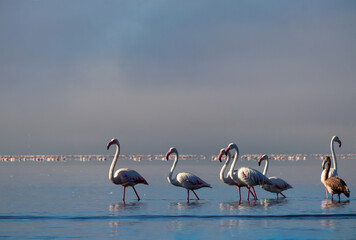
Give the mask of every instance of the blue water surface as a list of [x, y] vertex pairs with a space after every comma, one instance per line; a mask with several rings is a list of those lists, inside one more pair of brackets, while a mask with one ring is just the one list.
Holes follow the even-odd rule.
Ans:
[[[339, 203], [336, 195], [334, 201], [325, 199], [325, 189], [320, 182], [321, 164], [317, 161], [277, 163], [272, 162], [270, 166], [270, 175], [281, 177], [295, 187], [285, 192], [286, 198], [276, 199], [276, 195], [256, 187], [258, 201], [246, 201], [247, 189], [242, 189], [242, 202], [238, 202], [238, 193], [236, 188], [220, 183], [219, 172], [222, 165], [218, 162], [202, 161], [192, 162], [184, 161], [178, 162], [177, 171], [191, 171], [212, 185], [213, 189], [205, 188], [196, 191], [201, 199], [196, 201], [192, 193], [190, 203], [186, 202], [186, 190], [170, 185], [166, 178], [172, 162], [148, 162], [142, 163], [126, 162], [118, 163], [119, 167], [130, 167], [141, 173], [151, 185], [137, 185], [136, 188], [142, 200], [138, 202], [132, 188], [127, 188], [126, 202], [122, 203], [122, 187], [114, 185], [108, 180], [108, 171], [110, 162], [72, 162], [38, 163], [32, 162], [0, 163], [0, 237], [11, 239], [108, 239], [112, 238], [137, 239], [237, 239], [356, 239], [356, 218], [355, 177], [352, 173], [356, 165], [353, 160], [345, 160], [339, 163], [339, 175], [347, 182], [351, 192], [351, 198], [342, 197]], [[256, 168], [256, 162], [246, 162], [238, 163]]]

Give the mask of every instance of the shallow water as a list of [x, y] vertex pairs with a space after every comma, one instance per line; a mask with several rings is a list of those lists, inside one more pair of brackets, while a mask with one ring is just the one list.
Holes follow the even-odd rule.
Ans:
[[[238, 203], [238, 193], [236, 188], [221, 183], [218, 177], [222, 163], [203, 161], [194, 162], [182, 161], [178, 163], [177, 171], [190, 171], [210, 183], [213, 189], [205, 188], [196, 191], [201, 200], [197, 201], [192, 193], [190, 203], [186, 203], [186, 190], [169, 184], [166, 178], [172, 162], [147, 162], [143, 163], [123, 162], [118, 164], [135, 169], [145, 177], [150, 185], [137, 185], [136, 189], [142, 200], [138, 202], [132, 188], [127, 188], [126, 203], [122, 203], [122, 187], [111, 184], [108, 179], [109, 162], [80, 162], [36, 163], [30, 162], [0, 163], [0, 237], [7, 237], [11, 239], [40, 238], [64, 238], [102, 239], [116, 237], [128, 239], [145, 239], [149, 238], [166, 239], [218, 239], [239, 237], [245, 239], [354, 239], [356, 235], [356, 208], [355, 187], [356, 177], [352, 173], [356, 166], [355, 161], [346, 159], [339, 163], [339, 175], [347, 182], [351, 192], [351, 198], [341, 197], [341, 202], [325, 200], [325, 190], [320, 181], [321, 165], [319, 161], [271, 163], [269, 171], [270, 176], [276, 175], [288, 181], [295, 188], [285, 191], [286, 198], [276, 199], [276, 195], [256, 187], [258, 201], [246, 201], [247, 189], [242, 189], [242, 202]], [[241, 162], [241, 164], [259, 169], [255, 162]]]

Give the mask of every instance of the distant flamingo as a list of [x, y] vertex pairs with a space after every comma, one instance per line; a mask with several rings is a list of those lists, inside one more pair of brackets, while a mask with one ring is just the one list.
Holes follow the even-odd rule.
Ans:
[[[328, 177], [334, 177], [338, 176], [337, 167], [337, 162], [335, 154], [334, 147], [333, 143], [336, 142], [338, 143], [339, 147], [340, 148], [342, 144], [338, 137], [339, 136], [333, 136], [330, 143], [330, 147], [333, 161], [334, 168], [330, 168], [329, 174]], [[322, 171], [321, 178], [321, 182], [325, 185], [323, 181], [324, 181], [325, 176], [324, 175], [326, 174], [326, 170], [325, 169]], [[326, 198], [328, 198], [328, 192], [326, 188]]]
[[[292, 186], [282, 179], [272, 176], [274, 177], [269, 177], [269, 179], [272, 183], [272, 185], [264, 184], [266, 185], [261, 185], [261, 189], [262, 188], [267, 191], [278, 194], [277, 195], [277, 200], [279, 192], [283, 197], [287, 198], [286, 197], [282, 192], [283, 191], [292, 188]], [[265, 175], [266, 176], [269, 164], [269, 160], [268, 155], [265, 154], [259, 159], [258, 164], [260, 166], [262, 161], [266, 159], [266, 163], [264, 168], [263, 175]]]
[[[342, 193], [347, 197], [351, 196], [350, 195], [350, 191], [347, 186], [346, 184], [341, 178], [337, 177], [328, 177], [329, 172], [331, 163], [330, 157], [329, 156], [325, 156], [323, 162], [322, 161], [322, 166], [326, 173], [324, 176], [323, 183], [327, 190], [331, 195], [331, 200], [333, 200], [333, 196], [334, 194], [338, 194], [339, 200], [340, 202], [340, 194]], [[325, 166], [326, 164], [326, 168]]]
[[[248, 186], [241, 181], [238, 182], [238, 183], [233, 180], [229, 174], [226, 178], [225, 175], [225, 171], [231, 159], [231, 157], [230, 153], [227, 153], [224, 148], [222, 150], [221, 148], [218, 158], [221, 163], [221, 160], [222, 158], [225, 154], [226, 158], [227, 158], [225, 163], [221, 169], [220, 174], [220, 180], [224, 183], [228, 185], [237, 186], [239, 195], [239, 202], [241, 202], [241, 195], [240, 188], [242, 187], [246, 187]], [[237, 175], [237, 170], [233, 170], [233, 175]], [[253, 196], [255, 195], [249, 190]], [[233, 168], [233, 166], [230, 167]]]
[[[234, 174], [233, 169], [235, 167], [239, 154], [239, 150], [236, 144], [234, 143], [230, 143], [226, 150], [227, 154], [233, 148], [236, 152], [232, 166], [229, 172], [229, 176], [237, 183], [241, 181], [246, 185], [248, 189], [252, 188], [254, 195], [254, 199], [257, 200], [257, 196], [256, 194], [253, 186], [258, 185], [268, 184], [272, 184], [270, 180], [268, 178], [258, 171], [254, 169], [246, 167], [242, 167], [238, 169], [237, 174]], [[249, 202], [249, 197], [250, 191], [248, 191], [247, 201], [248, 200]]]
[[172, 177], [173, 172], [177, 164], [178, 160], [178, 152], [176, 148], [173, 147], [169, 149], [169, 150], [166, 154], [166, 159], [169, 160], [169, 156], [173, 153], [176, 154], [174, 162], [167, 179], [173, 185], [180, 187], [186, 188], [187, 190], [187, 202], [189, 202], [189, 190], [190, 190], [194, 193], [195, 197], [199, 200], [199, 198], [195, 192], [194, 190], [204, 187], [208, 187], [211, 188], [210, 184], [207, 183], [194, 174], [182, 172], [177, 174], [175, 178]]
[[125, 193], [126, 187], [131, 186], [133, 189], [137, 197], [138, 201], [140, 201], [140, 198], [137, 193], [135, 189], [134, 185], [139, 184], [144, 184], [148, 185], [147, 181], [138, 173], [136, 171], [126, 168], [122, 168], [118, 170], [117, 170], [114, 175], [114, 169], [120, 154], [120, 145], [118, 140], [116, 139], [112, 139], [107, 145], [107, 149], [109, 149], [111, 145], [115, 144], [117, 148], [116, 147], [116, 152], [109, 171], [109, 178], [111, 182], [118, 185], [122, 185], [124, 187], [123, 192], [123, 202], [125, 202]]

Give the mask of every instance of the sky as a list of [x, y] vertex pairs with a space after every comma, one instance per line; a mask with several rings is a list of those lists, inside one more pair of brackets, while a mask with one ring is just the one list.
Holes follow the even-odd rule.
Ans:
[[330, 138], [337, 134], [344, 145], [336, 153], [356, 153], [356, 1], [303, 0], [299, 1], [270, 0], [220, 1], [204, 0], [182, 1], [137, 0], [129, 1], [57, 0], [41, 1], [2, 0], [0, 6], [0, 154], [112, 154], [114, 150], [106, 151], [106, 143], [113, 138], [119, 138], [122, 154], [165, 154], [172, 145], [181, 153], [216, 154], [231, 142], [237, 143], [241, 154], [258, 153], [329, 153]]

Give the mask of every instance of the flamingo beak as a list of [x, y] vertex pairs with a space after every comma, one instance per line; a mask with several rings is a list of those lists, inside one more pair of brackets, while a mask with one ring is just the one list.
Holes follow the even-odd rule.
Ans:
[[171, 154], [171, 151], [170, 151], [166, 153], [166, 159], [168, 162], [169, 158], [170, 154]]
[[339, 149], [340, 148], [342, 144], [340, 140], [337, 141], [339, 145]]
[[107, 145], [107, 149], [108, 151], [110, 147], [113, 143], [113, 141], [110, 141]]
[[221, 160], [223, 155], [227, 156], [227, 155], [226, 151], [221, 151], [218, 157], [218, 159], [221, 163], [223, 161]]
[[229, 145], [225, 150], [226, 151], [226, 155], [230, 150], [231, 149]]
[[267, 159], [268, 158], [267, 155], [263, 155], [258, 161], [258, 165], [260, 166], [262, 161]]

